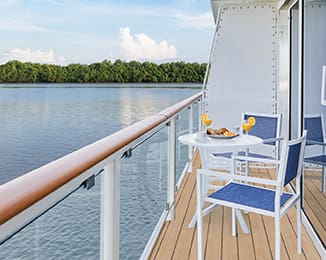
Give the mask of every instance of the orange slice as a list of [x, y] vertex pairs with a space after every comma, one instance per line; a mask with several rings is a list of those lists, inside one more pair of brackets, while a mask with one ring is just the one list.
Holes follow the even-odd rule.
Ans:
[[254, 126], [256, 123], [256, 121], [254, 117], [249, 117], [247, 121], [249, 125]]

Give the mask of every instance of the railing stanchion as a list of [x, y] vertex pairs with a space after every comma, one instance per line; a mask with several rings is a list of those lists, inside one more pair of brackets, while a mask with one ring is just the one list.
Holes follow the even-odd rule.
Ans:
[[168, 220], [173, 220], [174, 218], [174, 201], [175, 197], [176, 177], [176, 117], [172, 118], [169, 124], [168, 135], [168, 179], [167, 196], [167, 200], [168, 204], [169, 212], [167, 219]]
[[202, 97], [200, 101], [199, 101], [200, 103], [198, 107], [198, 119], [199, 117], [198, 124], [198, 131], [202, 131], [203, 129], [203, 125], [201, 119], [200, 121], [201, 115], [201, 114], [205, 112], [203, 106], [204, 106], [203, 102], [203, 98]]
[[[193, 133], [194, 121], [194, 113], [193, 104], [191, 104], [189, 108], [189, 134], [192, 134]], [[192, 146], [188, 146], [188, 159], [191, 160], [192, 158], [193, 152], [193, 148]]]
[[120, 159], [116, 159], [109, 162], [109, 164], [104, 168], [104, 172], [102, 176], [101, 218], [101, 260], [114, 260], [119, 259], [120, 237]]

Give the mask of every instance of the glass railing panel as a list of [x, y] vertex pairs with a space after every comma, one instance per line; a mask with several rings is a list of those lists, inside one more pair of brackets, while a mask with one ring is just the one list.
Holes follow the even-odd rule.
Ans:
[[[189, 161], [188, 156], [188, 146], [180, 143], [177, 138], [176, 147], [176, 180], [178, 181], [187, 162]], [[190, 109], [184, 109], [179, 115], [177, 120], [176, 123], [176, 133], [177, 137], [189, 133], [189, 123]]]
[[199, 121], [201, 112], [200, 108], [201, 110], [201, 101], [196, 101], [198, 102], [194, 102], [193, 107], [193, 123], [194, 121], [193, 127], [193, 131], [195, 132], [199, 131]]
[[120, 259], [139, 259], [164, 209], [167, 198], [167, 151], [168, 129], [165, 127], [142, 143], [132, 151], [132, 156], [121, 161], [121, 215], [121, 220]]
[[21, 259], [27, 260], [60, 259], [99, 259], [100, 253], [100, 195], [100, 177], [95, 177], [95, 185], [90, 190], [81, 187], [35, 220], [19, 232], [0, 245], [0, 259], [4, 260]]

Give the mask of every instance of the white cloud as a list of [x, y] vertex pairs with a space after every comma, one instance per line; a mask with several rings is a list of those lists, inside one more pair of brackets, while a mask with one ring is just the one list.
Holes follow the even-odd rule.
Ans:
[[29, 49], [23, 49], [15, 48], [8, 52], [3, 53], [5, 54], [0, 55], [0, 64], [3, 64], [11, 60], [18, 60], [22, 62], [30, 62], [41, 63], [56, 64], [65, 65], [66, 62], [64, 57], [60, 56], [59, 57], [55, 57], [53, 50], [46, 51], [42, 51], [38, 50], [34, 51], [28, 48]]
[[127, 27], [124, 28], [120, 28], [120, 45], [121, 53], [122, 57], [128, 60], [140, 60], [144, 59], [153, 60], [157, 60], [172, 59], [176, 58], [176, 54], [177, 52], [176, 48], [172, 45], [169, 46], [166, 41], [161, 41], [159, 44], [145, 34], [141, 33], [142, 34], [135, 34], [134, 36], [130, 34], [130, 29]]
[[181, 27], [205, 29], [209, 29], [214, 28], [214, 24], [213, 15], [209, 12], [205, 12], [207, 13], [204, 13], [193, 15], [181, 13], [177, 13], [173, 15], [174, 18], [179, 26]]

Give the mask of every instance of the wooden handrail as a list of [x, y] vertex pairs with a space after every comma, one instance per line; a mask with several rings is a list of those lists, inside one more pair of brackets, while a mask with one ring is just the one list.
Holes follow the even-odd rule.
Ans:
[[161, 124], [201, 97], [201, 92], [193, 96], [180, 102], [173, 106], [128, 127], [98, 141], [60, 158], [4, 184], [0, 186], [0, 226], [4, 223], [64, 185], [84, 172], [107, 158], [148, 132]]

